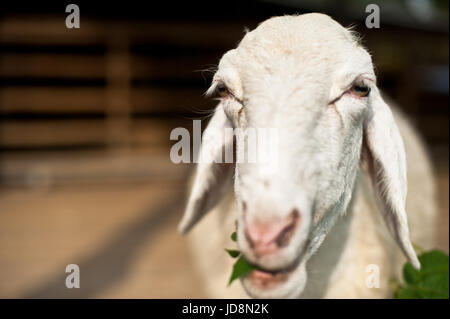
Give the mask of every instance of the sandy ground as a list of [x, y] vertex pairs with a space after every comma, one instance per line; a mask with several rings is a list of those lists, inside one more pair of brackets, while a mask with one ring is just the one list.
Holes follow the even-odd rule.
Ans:
[[[131, 183], [110, 183], [90, 185], [69, 185], [52, 188], [0, 189], [0, 298], [51, 298], [199, 298], [206, 296], [199, 283], [199, 278], [187, 251], [186, 242], [176, 231], [176, 225], [181, 217], [185, 198], [185, 179], [169, 181], [142, 181]], [[449, 203], [448, 198], [449, 185], [448, 166], [443, 165], [438, 171], [438, 184], [441, 212], [440, 228], [437, 234], [440, 248], [448, 252]], [[69, 264], [78, 264], [81, 272], [81, 289], [67, 289], [65, 285], [65, 267]]]
[[[175, 226], [182, 212], [184, 191], [179, 183], [146, 183], [75, 187], [38, 191], [9, 190], [0, 193], [0, 298], [31, 297], [44, 298], [48, 297], [113, 298], [166, 298], [201, 297], [205, 294], [197, 289], [197, 278], [186, 249], [186, 242], [177, 234]], [[79, 264], [81, 276], [80, 289], [66, 289], [65, 284], [65, 267], [69, 264]]]

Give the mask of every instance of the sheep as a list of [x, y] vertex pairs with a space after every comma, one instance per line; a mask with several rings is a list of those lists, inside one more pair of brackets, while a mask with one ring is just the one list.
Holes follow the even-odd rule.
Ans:
[[[245, 35], [237, 47], [223, 54], [207, 94], [219, 94], [219, 102], [207, 128], [233, 128], [270, 127], [278, 129], [278, 169], [274, 172], [262, 169], [260, 163], [236, 163], [200, 162], [197, 166], [184, 216], [179, 225], [180, 234], [186, 234], [202, 218], [189, 237], [195, 262], [204, 279], [204, 285], [210, 297], [221, 298], [387, 298], [392, 296], [389, 280], [400, 277], [402, 264], [407, 260], [416, 268], [421, 268], [412, 243], [425, 249], [433, 247], [433, 232], [436, 218], [433, 177], [429, 159], [420, 138], [408, 120], [378, 89], [371, 57], [361, 45], [354, 33], [324, 14], [313, 13], [270, 18]], [[233, 247], [229, 234], [237, 230], [237, 245], [244, 257], [259, 268], [227, 287], [233, 261], [222, 249]], [[201, 152], [217, 158], [234, 142], [233, 138], [212, 138], [202, 144]], [[367, 280], [377, 275], [379, 282], [372, 286]], [[245, 146], [237, 140], [235, 150], [242, 150]]]

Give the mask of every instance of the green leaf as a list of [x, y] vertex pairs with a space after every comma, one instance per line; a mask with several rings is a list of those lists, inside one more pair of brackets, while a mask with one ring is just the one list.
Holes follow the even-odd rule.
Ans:
[[415, 291], [409, 287], [404, 287], [404, 288], [397, 290], [397, 291], [394, 296], [395, 296], [396, 299], [417, 299], [415, 293]]
[[405, 283], [405, 286], [399, 288], [394, 294], [395, 298], [402, 299], [449, 299], [449, 256], [441, 251], [434, 250], [425, 253], [419, 256], [419, 260], [421, 264], [421, 270], [416, 270], [410, 263], [406, 263], [403, 270], [403, 275]]
[[257, 269], [257, 267], [248, 263], [244, 258], [242, 255], [236, 262], [233, 267], [233, 270], [231, 275], [229, 281], [228, 285], [230, 285], [234, 280], [244, 276]]
[[403, 270], [403, 276], [405, 283], [412, 284], [414, 283], [417, 278], [419, 273], [411, 264], [407, 263], [404, 267]]
[[239, 256], [240, 252], [239, 250], [225, 249], [226, 252], [233, 258], [235, 258]]
[[235, 232], [234, 231], [231, 235], [231, 240], [235, 242], [237, 241], [237, 233]]

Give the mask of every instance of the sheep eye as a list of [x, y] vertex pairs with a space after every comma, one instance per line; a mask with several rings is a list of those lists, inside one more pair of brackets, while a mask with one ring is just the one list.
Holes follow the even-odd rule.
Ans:
[[216, 91], [219, 96], [223, 98], [228, 97], [230, 93], [228, 89], [224, 84], [220, 83], [219, 83], [216, 88]]
[[354, 84], [351, 89], [351, 93], [359, 97], [367, 97], [370, 93], [370, 87], [367, 86], [363, 84]]

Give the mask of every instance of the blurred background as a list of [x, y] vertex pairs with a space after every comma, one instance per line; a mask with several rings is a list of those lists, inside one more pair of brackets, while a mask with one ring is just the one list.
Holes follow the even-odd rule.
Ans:
[[[194, 165], [172, 163], [169, 157], [171, 129], [182, 126], [191, 130], [193, 119], [203, 119], [215, 102], [203, 98], [215, 66], [224, 52], [236, 46], [247, 28], [252, 29], [260, 22], [272, 16], [316, 11], [328, 14], [345, 26], [354, 25], [373, 57], [381, 87], [403, 108], [423, 136], [434, 164], [441, 217], [439, 229], [436, 234], [437, 247], [448, 252], [448, 200], [449, 86], [448, 1], [419, 0], [377, 1], [350, 0], [342, 1], [315, 0], [225, 1], [142, 2], [130, 0], [119, 3], [104, 1], [74, 1], [80, 7], [81, 29], [67, 29], [65, 7], [72, 2], [57, 1], [21, 2], [3, 1], [0, 7], [0, 298], [45, 298], [49, 297], [100, 298], [164, 298], [205, 297], [185, 241], [176, 231], [176, 225], [182, 214], [186, 197], [186, 180]], [[72, 263], [81, 266], [81, 289], [65, 288], [65, 266]], [[366, 6], [369, 2], [380, 5], [381, 29], [365, 28]]]

